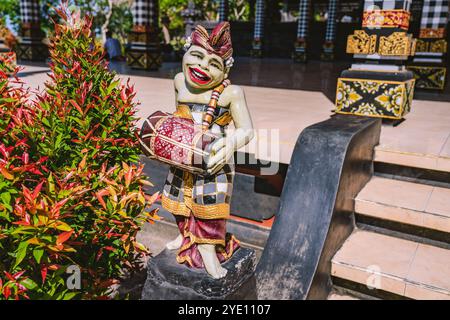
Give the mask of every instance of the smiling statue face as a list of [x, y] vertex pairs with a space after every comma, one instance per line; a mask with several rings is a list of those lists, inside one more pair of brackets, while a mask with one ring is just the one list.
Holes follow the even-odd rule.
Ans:
[[184, 76], [188, 84], [195, 89], [209, 90], [217, 86], [228, 76], [227, 71], [224, 65], [222, 58], [215, 54], [209, 54], [203, 47], [192, 45], [186, 53], [184, 54], [182, 63]]

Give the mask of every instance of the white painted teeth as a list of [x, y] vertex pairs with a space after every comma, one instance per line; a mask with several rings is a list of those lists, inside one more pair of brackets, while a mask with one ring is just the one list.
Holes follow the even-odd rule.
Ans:
[[202, 80], [208, 80], [208, 77], [204, 76], [198, 72], [194, 69], [192, 69], [193, 74], [198, 78]]

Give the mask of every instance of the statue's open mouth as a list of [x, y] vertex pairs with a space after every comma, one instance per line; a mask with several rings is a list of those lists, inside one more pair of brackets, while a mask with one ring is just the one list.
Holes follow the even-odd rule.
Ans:
[[199, 84], [206, 84], [210, 82], [211, 80], [211, 79], [207, 74], [200, 70], [201, 69], [189, 67], [189, 73], [192, 80], [193, 81]]

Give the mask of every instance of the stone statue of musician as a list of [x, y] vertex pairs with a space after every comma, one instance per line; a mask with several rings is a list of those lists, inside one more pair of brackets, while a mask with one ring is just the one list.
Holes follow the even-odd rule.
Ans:
[[[212, 102], [215, 108], [210, 120], [210, 130], [222, 136], [211, 146], [212, 153], [207, 162], [209, 175], [201, 175], [193, 174], [178, 168], [171, 167], [163, 190], [162, 201], [163, 207], [175, 216], [180, 233], [176, 239], [167, 244], [169, 250], [178, 250], [177, 261], [194, 268], [204, 268], [214, 278], [218, 279], [224, 277], [228, 271], [221, 264], [230, 258], [239, 246], [238, 240], [226, 232], [226, 221], [229, 217], [234, 174], [234, 152], [248, 143], [255, 136], [243, 89], [238, 86], [229, 84], [228, 78], [233, 62], [229, 22], [222, 22], [215, 27], [210, 35], [203, 26], [197, 26], [185, 46], [187, 50], [182, 60], [182, 72], [176, 75], [174, 79], [177, 109], [174, 115], [193, 119], [195, 123], [201, 125]], [[227, 135], [225, 128], [233, 121], [236, 130]]]

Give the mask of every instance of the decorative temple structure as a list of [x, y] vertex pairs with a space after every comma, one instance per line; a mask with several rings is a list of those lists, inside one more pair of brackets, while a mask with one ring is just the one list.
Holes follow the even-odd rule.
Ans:
[[160, 45], [159, 11], [159, 0], [135, 0], [132, 7], [133, 23], [133, 28], [129, 35], [129, 42], [131, 46], [126, 55], [127, 63], [130, 67], [139, 69], [152, 70], [156, 70], [161, 66], [162, 60]]
[[20, 35], [22, 39], [17, 46], [17, 55], [20, 60], [43, 61], [48, 57], [48, 48], [43, 42], [46, 34], [41, 30], [40, 21], [41, 17], [40, 12], [39, 0], [20, 0], [20, 16], [21, 20], [20, 31]]
[[448, 13], [449, 9], [448, 0], [424, 0], [420, 28], [419, 38], [417, 41], [416, 53], [412, 62], [408, 67], [414, 74], [416, 81], [416, 88], [425, 89], [430, 89], [443, 90], [445, 85], [447, 70], [447, 66], [446, 56], [448, 44], [445, 38], [448, 21]]
[[8, 44], [8, 39], [11, 35], [8, 29], [0, 24], [0, 59], [4, 60], [5, 62], [8, 61], [7, 72], [12, 73], [16, 66], [16, 55], [15, 53], [11, 51], [11, 44]]
[[251, 53], [253, 57], [261, 57], [263, 52], [262, 45], [262, 41], [264, 34], [264, 24], [265, 4], [265, 0], [256, 0], [255, 21], [253, 38], [252, 49]]
[[309, 24], [310, 10], [311, 0], [299, 0], [299, 15], [297, 29], [297, 35], [293, 57], [294, 61], [299, 62], [305, 62], [307, 59], [307, 41], [306, 41], [308, 34]]
[[326, 61], [334, 60], [334, 54], [335, 44], [334, 44], [336, 37], [336, 19], [338, 0], [330, 0], [328, 6], [327, 24], [326, 27], [325, 41], [323, 46], [323, 50], [321, 58]]
[[219, 19], [220, 23], [222, 21], [228, 21], [229, 5], [228, 0], [220, 0], [219, 5], [218, 11]]
[[411, 0], [365, 0], [363, 17], [362, 30], [357, 30], [347, 38], [347, 52], [354, 55], [355, 62], [350, 69], [343, 71], [338, 80], [336, 102], [336, 113], [349, 114], [400, 120], [410, 110], [414, 89], [414, 75], [404, 67], [409, 56], [414, 55], [415, 49], [415, 41], [408, 32], [409, 25]]

